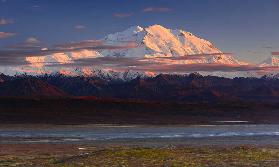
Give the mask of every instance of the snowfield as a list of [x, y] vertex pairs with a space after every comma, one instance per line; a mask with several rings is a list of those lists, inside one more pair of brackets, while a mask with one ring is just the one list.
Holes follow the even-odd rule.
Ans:
[[[143, 28], [139, 26], [133, 26], [124, 31], [108, 35], [100, 40], [105, 45], [111, 47], [102, 49], [86, 48], [82, 48], [71, 51], [54, 53], [49, 55], [27, 55], [26, 59], [27, 65], [25, 65], [9, 68], [8, 73], [6, 68], [0, 68], [1, 72], [13, 74], [23, 73], [34, 74], [41, 74], [45, 73], [49, 74], [54, 73], [61, 73], [65, 75], [100, 75], [110, 77], [119, 77], [121, 78], [125, 75], [129, 74], [127, 78], [133, 78], [139, 75], [154, 75], [157, 71], [152, 71], [152, 64], [163, 66], [172, 65], [203, 64], [218, 64], [232, 66], [250, 65], [248, 63], [239, 61], [229, 54], [224, 53], [210, 42], [204, 39], [200, 38], [189, 32], [181, 30], [176, 30], [168, 29], [160, 25], [154, 25], [146, 28]], [[234, 71], [226, 72], [217, 70], [212, 72], [204, 71], [197, 71], [203, 74], [205, 74], [229, 77], [242, 76], [248, 77], [256, 75], [255, 72], [249, 71]], [[258, 66], [279, 65], [279, 58], [271, 58], [271, 60], [267, 60]], [[146, 63], [151, 65], [146, 71], [143, 70], [135, 72], [132, 68], [138, 69]], [[106, 57], [109, 57], [119, 59], [115, 64], [103, 60], [101, 59]], [[78, 64], [75, 62], [82, 60], [86, 61], [88, 59], [93, 59], [93, 64]], [[100, 59], [103, 61], [100, 63], [94, 63], [94, 59], [98, 60]], [[126, 58], [124, 63], [119, 58]], [[126, 73], [124, 74], [115, 74], [117, 73]], [[184, 73], [188, 73], [187, 69]], [[129, 63], [127, 64], [127, 59]]]

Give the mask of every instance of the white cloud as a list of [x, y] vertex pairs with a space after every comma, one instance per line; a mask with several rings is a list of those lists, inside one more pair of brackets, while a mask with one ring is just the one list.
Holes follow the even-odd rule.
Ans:
[[12, 37], [17, 34], [14, 33], [6, 32], [0, 32], [0, 39], [2, 39]]
[[8, 19], [0, 18], [0, 25], [5, 25], [14, 23], [14, 21], [10, 19]]
[[83, 30], [87, 28], [85, 25], [76, 25], [74, 28], [77, 30]]
[[122, 18], [130, 17], [134, 14], [130, 13], [116, 13], [112, 15], [115, 17], [120, 18]]
[[143, 8], [142, 12], [169, 12], [172, 10], [170, 8], [164, 7], [148, 7], [144, 9]]
[[33, 37], [30, 37], [26, 39], [25, 43], [32, 44], [37, 44], [41, 42], [37, 39], [38, 38]]

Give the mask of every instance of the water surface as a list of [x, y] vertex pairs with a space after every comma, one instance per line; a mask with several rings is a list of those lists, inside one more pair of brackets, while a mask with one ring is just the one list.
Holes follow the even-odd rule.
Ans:
[[267, 139], [266, 144], [278, 141], [279, 135], [279, 125], [242, 125], [204, 125], [182, 126], [148, 126], [126, 125], [99, 125], [67, 126], [34, 126], [36, 125], [25, 127], [0, 127], [0, 143], [41, 143], [62, 142], [66, 143], [79, 142], [114, 141], [120, 140], [125, 141], [132, 141], [141, 140], [148, 141], [165, 140], [169, 141], [174, 140], [185, 141], [194, 141], [206, 139], [209, 140], [217, 141], [224, 138], [229, 141], [232, 141], [236, 139], [245, 139], [249, 144], [249, 140], [258, 140]]

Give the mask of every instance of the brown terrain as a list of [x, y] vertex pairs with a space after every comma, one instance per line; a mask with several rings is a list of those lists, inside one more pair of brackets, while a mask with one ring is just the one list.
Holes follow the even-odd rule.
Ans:
[[249, 123], [279, 123], [279, 79], [266, 77], [258, 78], [236, 78], [232, 79], [209, 76], [202, 76], [198, 74], [182, 75], [159, 75], [155, 77], [137, 78], [126, 81], [121, 80], [95, 77], [69, 77], [61, 75], [23, 76], [6, 76], [2, 74], [0, 77], [0, 124], [38, 123], [55, 124], [93, 124], [104, 123], [127, 124], [206, 124], [224, 120], [237, 121], [249, 121]]
[[212, 123], [216, 121], [231, 120], [249, 121], [251, 123], [278, 123], [279, 114], [278, 109], [278, 104], [259, 103], [253, 102], [247, 103], [236, 101], [228, 101], [212, 103], [204, 102], [175, 103], [159, 102], [152, 102], [128, 100], [106, 99], [101, 99], [94, 97], [70, 97], [66, 98], [58, 97], [42, 97], [34, 98], [4, 97], [0, 99], [0, 124], [26, 124], [30, 123], [47, 124], [100, 124], [104, 123], [115, 124], [205, 124]]

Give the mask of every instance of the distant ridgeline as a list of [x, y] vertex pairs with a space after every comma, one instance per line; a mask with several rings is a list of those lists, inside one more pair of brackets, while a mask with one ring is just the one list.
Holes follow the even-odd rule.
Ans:
[[161, 74], [154, 77], [139, 76], [139, 77], [129, 80], [97, 77], [73, 76], [65, 76], [60, 74], [54, 75], [29, 76], [25, 75], [17, 76], [12, 76], [0, 75], [0, 96], [19, 97], [67, 97], [76, 96], [104, 98], [123, 99], [150, 101], [187, 102], [204, 101], [240, 100], [245, 101], [261, 101], [274, 102], [278, 101], [279, 93], [279, 80], [275, 77], [269, 77], [265, 76], [261, 78], [233, 78], [235, 79], [211, 76], [202, 76], [197, 73], [186, 75], [169, 75]]

